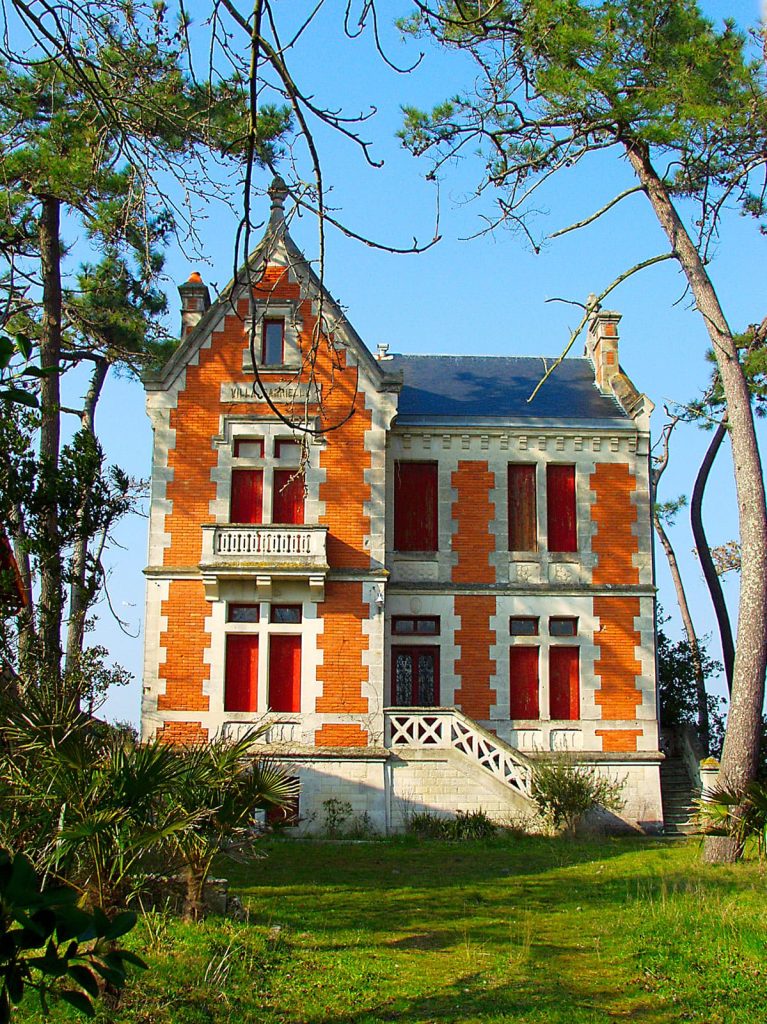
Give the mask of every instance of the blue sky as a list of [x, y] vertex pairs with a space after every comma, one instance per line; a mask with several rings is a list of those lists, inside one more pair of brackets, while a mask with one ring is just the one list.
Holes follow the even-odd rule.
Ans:
[[[445, 170], [440, 187], [440, 243], [421, 255], [395, 256], [356, 243], [329, 229], [325, 281], [370, 349], [385, 341], [393, 351], [492, 354], [558, 354], [580, 312], [551, 298], [584, 301], [589, 292], [598, 292], [626, 267], [664, 250], [664, 240], [643, 197], [632, 197], [592, 227], [547, 244], [534, 256], [521, 238], [506, 230], [468, 240], [481, 226], [481, 215], [492, 213], [490, 197], [469, 201], [477, 170], [471, 158]], [[323, 129], [316, 135], [331, 203], [354, 230], [395, 246], [428, 241], [434, 233], [436, 189], [423, 179], [428, 166], [405, 153], [396, 138], [404, 102], [428, 107], [467, 83], [468, 61], [428, 50], [413, 74], [395, 75], [375, 54], [369, 34], [356, 41], [343, 40], [340, 31], [343, 4], [331, 4], [318, 18], [294, 59], [300, 82], [322, 104], [354, 112], [378, 109], [361, 131], [385, 166], [379, 170], [368, 169], [354, 148]], [[689, 306], [678, 269], [670, 262], [648, 270], [620, 287], [604, 305], [622, 312], [620, 357], [624, 369], [657, 405], [653, 428], [661, 429], [663, 404], [690, 400], [704, 387], [709, 372], [702, 356], [707, 345], [703, 322]], [[136, 683], [113, 696], [106, 709], [109, 717], [137, 719], [140, 693], [146, 521], [137, 518], [121, 527], [109, 585], [113, 603], [137, 636], [123, 636], [102, 604], [95, 638], [136, 675]], [[732, 327], [741, 328], [764, 317], [765, 243], [754, 223], [733, 211], [724, 219], [711, 273]], [[609, 157], [586, 162], [540, 197], [538, 224], [543, 235], [588, 215], [632, 181], [624, 164]], [[149, 475], [152, 438], [138, 383], [113, 379], [108, 385], [97, 423], [110, 458], [138, 477]], [[196, 221], [203, 258], [175, 249], [168, 251], [169, 327], [176, 331], [179, 317], [176, 287], [196, 268], [207, 282], [223, 287], [231, 276], [235, 216], [221, 206], [200, 205]], [[729, 453], [722, 451], [709, 488], [706, 518], [713, 544], [737, 535]], [[708, 437], [693, 427], [679, 429], [660, 498], [688, 494]], [[712, 632], [714, 622], [695, 557], [685, 513], [673, 533], [699, 633]], [[757, 22], [758, 2], [706, 3], [711, 17], [733, 16], [743, 25]], [[405, 41], [391, 24], [383, 27], [390, 57], [403, 64], [410, 63], [422, 44]], [[310, 259], [317, 254], [317, 225], [306, 215], [292, 224], [293, 236]], [[661, 600], [670, 614], [676, 609], [663, 557], [657, 556]], [[725, 585], [734, 601], [737, 580]], [[264, 189], [270, 177], [263, 173], [256, 183]], [[208, 6], [193, 2], [192, 15]], [[269, 204], [258, 199], [265, 218]], [[401, 5], [385, 4], [395, 14]]]

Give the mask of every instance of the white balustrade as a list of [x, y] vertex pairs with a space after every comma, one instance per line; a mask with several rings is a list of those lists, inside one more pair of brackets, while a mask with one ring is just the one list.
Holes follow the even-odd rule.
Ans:
[[530, 762], [518, 751], [490, 733], [455, 708], [409, 708], [405, 709], [387, 709], [386, 714], [387, 745], [391, 748], [404, 747], [429, 749], [450, 748], [455, 749], [520, 795], [530, 798], [531, 774]]
[[314, 526], [256, 525], [207, 525], [202, 527], [203, 535], [202, 563], [209, 564], [251, 561], [266, 565], [294, 564], [321, 569], [326, 566], [326, 528]]

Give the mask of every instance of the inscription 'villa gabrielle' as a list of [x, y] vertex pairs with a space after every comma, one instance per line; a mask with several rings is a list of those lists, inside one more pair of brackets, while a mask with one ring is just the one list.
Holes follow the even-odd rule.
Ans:
[[284, 382], [263, 382], [245, 383], [226, 382], [221, 384], [221, 403], [263, 403], [265, 394], [272, 402], [290, 404], [310, 402], [317, 403], [321, 402], [321, 384], [317, 383], [310, 384], [296, 381]]

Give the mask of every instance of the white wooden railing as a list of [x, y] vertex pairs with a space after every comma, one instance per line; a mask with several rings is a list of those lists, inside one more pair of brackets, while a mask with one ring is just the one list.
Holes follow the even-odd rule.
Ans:
[[403, 747], [429, 749], [451, 748], [458, 751], [517, 793], [529, 799], [531, 783], [531, 762], [521, 753], [493, 735], [454, 707], [440, 708], [390, 708], [385, 710], [386, 746], [394, 749]]
[[264, 525], [203, 525], [202, 564], [227, 563], [245, 561], [266, 565], [293, 564], [319, 569], [326, 567], [326, 544], [327, 528], [318, 526]]

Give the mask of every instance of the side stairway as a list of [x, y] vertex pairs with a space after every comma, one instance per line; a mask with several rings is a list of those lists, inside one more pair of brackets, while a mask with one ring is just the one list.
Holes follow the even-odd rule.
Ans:
[[453, 707], [433, 708], [390, 708], [385, 711], [386, 733], [385, 744], [394, 757], [390, 773], [390, 819], [394, 822], [420, 810], [441, 813], [482, 810], [498, 821], [536, 812], [530, 796], [531, 766], [529, 759]]
[[700, 791], [695, 788], [684, 765], [681, 757], [669, 757], [661, 765], [661, 788], [664, 823], [663, 834], [669, 836], [682, 837], [691, 833], [694, 829], [689, 820], [694, 810], [694, 802], [700, 797]]

